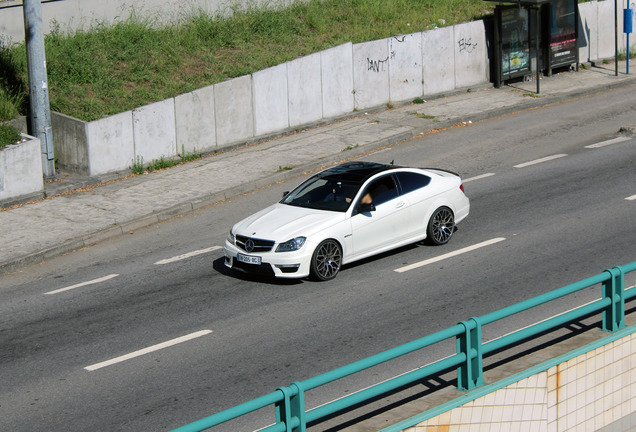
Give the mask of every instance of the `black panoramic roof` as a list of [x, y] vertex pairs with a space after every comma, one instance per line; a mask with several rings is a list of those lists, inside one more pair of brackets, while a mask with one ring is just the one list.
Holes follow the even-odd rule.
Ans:
[[377, 173], [400, 167], [393, 165], [376, 163], [372, 162], [362, 162], [358, 161], [343, 164], [330, 168], [316, 175], [321, 178], [327, 178], [361, 184], [371, 177]]

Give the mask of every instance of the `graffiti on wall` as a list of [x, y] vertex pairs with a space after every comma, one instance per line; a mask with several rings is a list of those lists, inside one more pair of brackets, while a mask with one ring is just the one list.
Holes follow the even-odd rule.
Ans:
[[478, 44], [476, 42], [472, 42], [472, 38], [461, 38], [458, 42], [459, 52], [472, 53], [476, 49]]
[[367, 70], [372, 72], [376, 72], [377, 73], [385, 71], [385, 67], [388, 63], [389, 59], [388, 56], [386, 59], [382, 60], [373, 60], [369, 58], [367, 58]]

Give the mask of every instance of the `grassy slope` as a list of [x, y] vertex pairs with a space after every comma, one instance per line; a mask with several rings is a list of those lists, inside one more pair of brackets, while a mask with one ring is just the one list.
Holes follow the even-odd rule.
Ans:
[[[45, 38], [51, 109], [88, 121], [127, 110], [231, 78], [247, 74], [349, 41], [355, 43], [415, 32], [472, 20], [490, 14], [493, 6], [481, 0], [311, 0], [278, 10], [260, 10], [254, 9], [234, 10], [230, 19], [200, 14], [188, 20], [158, 29], [153, 22], [134, 16], [111, 25], [96, 25], [92, 29], [68, 34], [56, 28]], [[24, 44], [0, 47], [0, 121], [27, 112], [27, 76]]]

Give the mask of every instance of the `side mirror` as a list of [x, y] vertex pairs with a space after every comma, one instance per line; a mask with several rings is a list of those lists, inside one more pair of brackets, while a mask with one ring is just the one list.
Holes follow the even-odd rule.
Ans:
[[282, 198], [284, 198], [291, 192], [289, 191], [284, 191], [282, 195]]
[[360, 204], [359, 208], [359, 212], [362, 213], [366, 213], [371, 212], [376, 210], [375, 206], [372, 204]]

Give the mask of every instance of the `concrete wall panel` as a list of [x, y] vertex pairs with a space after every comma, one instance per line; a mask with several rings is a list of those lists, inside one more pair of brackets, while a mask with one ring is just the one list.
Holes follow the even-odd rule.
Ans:
[[322, 118], [322, 93], [320, 52], [291, 61], [287, 63], [289, 110], [289, 126], [293, 127], [311, 122], [316, 121]]
[[88, 144], [86, 137], [86, 122], [55, 112], [51, 112], [51, 123], [53, 132], [54, 150], [54, 154], [58, 161], [58, 166], [66, 171], [87, 175], [89, 174]]
[[41, 192], [44, 190], [40, 139], [23, 135], [29, 139], [25, 142], [18, 144], [6, 146], [0, 149], [0, 201], [21, 196]]
[[289, 126], [288, 96], [287, 91], [288, 84], [287, 77], [287, 65], [286, 63], [254, 73], [252, 77], [254, 116], [254, 134], [257, 136], [266, 134], [285, 129]]
[[579, 61], [581, 62], [594, 60], [598, 58], [598, 3], [595, 1], [578, 4], [580, 18], [579, 25], [579, 37], [578, 41], [579, 47]]
[[423, 92], [424, 95], [432, 95], [454, 90], [455, 88], [455, 62], [454, 51], [455, 47], [454, 38], [454, 28], [451, 26], [427, 31], [422, 33], [422, 46]]
[[455, 54], [455, 76], [456, 88], [463, 88], [488, 82], [489, 78], [489, 71], [485, 30], [485, 26], [483, 20], [459, 24], [454, 26]]
[[356, 109], [363, 109], [382, 105], [388, 102], [390, 97], [389, 88], [389, 66], [388, 68], [389, 56], [388, 43], [386, 39], [361, 43], [353, 45], [354, 100]]
[[189, 93], [177, 96], [174, 100], [175, 106], [176, 133], [177, 154], [213, 151], [216, 146], [216, 131], [214, 101], [214, 86], [208, 86]]
[[[612, 1], [603, 1], [601, 2], [597, 2], [598, 8], [598, 19], [597, 23], [598, 35], [598, 48], [597, 59], [615, 57], [615, 48], [614, 5]], [[619, 42], [622, 38], [621, 35], [623, 35], [623, 27], [622, 6], [619, 10]]]
[[[94, 176], [126, 169], [130, 168], [133, 164], [135, 155], [135, 149], [133, 137], [133, 115], [132, 111], [128, 111], [91, 122], [86, 124], [86, 138], [88, 143], [89, 163], [89, 175]], [[145, 159], [147, 163], [150, 160]]]
[[347, 43], [321, 52], [322, 103], [323, 109], [323, 117], [327, 118], [342, 115], [354, 111], [353, 83], [353, 44]]
[[176, 133], [174, 99], [169, 99], [137, 108], [132, 111], [135, 158], [139, 156], [143, 159], [144, 165], [163, 156], [168, 158], [176, 156]]
[[390, 100], [394, 102], [407, 100], [422, 96], [423, 92], [422, 45], [422, 37], [420, 32], [411, 34], [397, 36], [388, 39], [389, 49], [389, 86]]
[[214, 85], [216, 126], [217, 134], [217, 144], [221, 146], [236, 143], [254, 137], [254, 120], [252, 104], [252, 77], [248, 75], [220, 83]]

